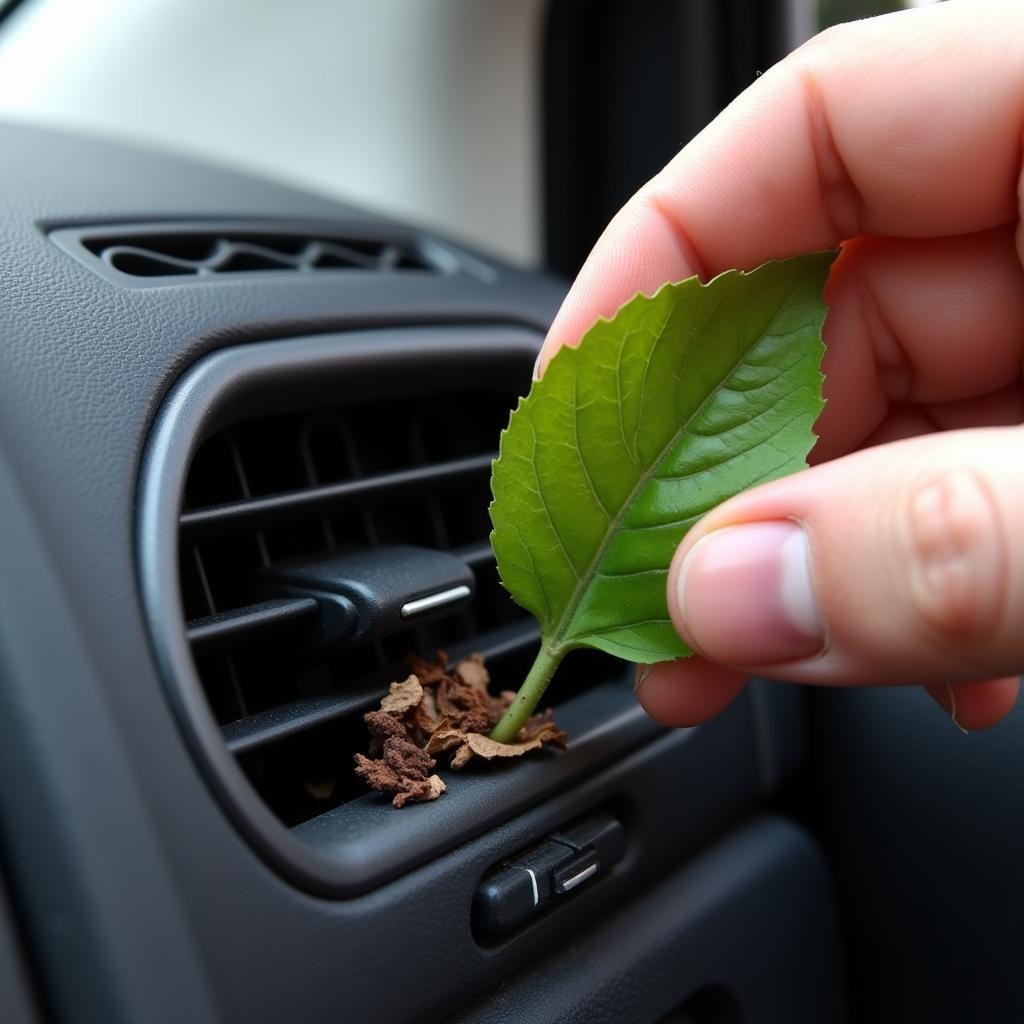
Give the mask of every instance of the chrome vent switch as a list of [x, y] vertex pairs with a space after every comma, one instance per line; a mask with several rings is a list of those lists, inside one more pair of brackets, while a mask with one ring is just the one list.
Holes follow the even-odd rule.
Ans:
[[314, 597], [320, 606], [317, 641], [323, 647], [342, 641], [352, 643], [392, 633], [415, 624], [459, 611], [471, 602], [475, 584], [474, 574], [463, 559], [446, 551], [403, 545], [378, 545], [343, 549], [311, 559], [276, 564], [262, 573], [262, 586], [268, 596]]

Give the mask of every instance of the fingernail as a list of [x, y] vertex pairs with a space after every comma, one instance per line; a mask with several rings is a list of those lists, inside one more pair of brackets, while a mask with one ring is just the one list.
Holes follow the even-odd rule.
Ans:
[[634, 685], [634, 692], [639, 693], [643, 685], [651, 674], [654, 668], [653, 663], [637, 666]]
[[927, 691], [935, 701], [949, 716], [953, 723], [963, 734], [968, 735], [970, 731], [961, 725], [957, 717], [957, 705], [955, 692], [951, 684], [946, 684], [944, 688], [931, 688]]
[[802, 526], [786, 520], [739, 525], [715, 531], [699, 541], [685, 559], [677, 581], [678, 604], [689, 639], [706, 657], [736, 665], [756, 665], [803, 659], [821, 651], [826, 641], [814, 589], [807, 536]]

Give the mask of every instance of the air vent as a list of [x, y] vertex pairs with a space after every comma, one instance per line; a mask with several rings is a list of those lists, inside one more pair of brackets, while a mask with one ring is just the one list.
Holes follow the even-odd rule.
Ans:
[[49, 233], [54, 242], [98, 272], [121, 282], [141, 285], [216, 278], [243, 274], [344, 272], [380, 275], [408, 274], [431, 275], [481, 270], [476, 262], [431, 239], [379, 225], [324, 226], [289, 222], [182, 223], [171, 224], [98, 226], [86, 228], [62, 228]]
[[[395, 813], [379, 795], [366, 793], [352, 771], [353, 754], [367, 743], [362, 715], [405, 670], [404, 656], [446, 650], [453, 658], [478, 651], [485, 655], [499, 689], [517, 688], [540, 642], [534, 622], [502, 591], [488, 541], [489, 473], [499, 434], [520, 391], [526, 388], [539, 339], [526, 331], [434, 328], [271, 342], [224, 351], [206, 358], [179, 383], [158, 419], [143, 471], [141, 554], [143, 590], [156, 647], [177, 710], [207, 773], [246, 830], [295, 871], [295, 847], [281, 840], [286, 833], [349, 864], [325, 869], [335, 889], [353, 889], [465, 831], [483, 825], [481, 806], [492, 816], [509, 797], [447, 795], [425, 840], [396, 836], [422, 809]], [[331, 561], [334, 552], [394, 551], [394, 544], [441, 550], [462, 561], [476, 579], [473, 601], [426, 623], [338, 647], [316, 642], [318, 602], [307, 595], [269, 592], [265, 581], [281, 576], [280, 563]], [[528, 799], [639, 739], [644, 729], [632, 718], [617, 732], [610, 719], [635, 710], [623, 666], [603, 655], [577, 652], [560, 673], [556, 695], [581, 742], [551, 763], [516, 769], [515, 799]], [[370, 855], [365, 844], [375, 828], [383, 838]], [[488, 769], [477, 780], [490, 786], [502, 773]], [[583, 712], [572, 708], [586, 694], [590, 700]], [[455, 814], [457, 829], [442, 823]]]
[[[206, 694], [230, 750], [237, 755], [253, 786], [285, 824], [295, 825], [366, 791], [351, 771], [352, 754], [366, 745], [360, 712], [372, 706], [387, 682], [404, 676], [403, 657], [446, 649], [454, 655], [481, 650], [498, 673], [512, 679], [538, 639], [532, 623], [500, 589], [488, 540], [489, 464], [515, 395], [504, 390], [476, 389], [465, 382], [447, 394], [402, 396], [249, 419], [214, 434], [198, 450], [188, 476], [181, 520], [180, 570], [189, 637]], [[444, 549], [464, 560], [476, 576], [475, 600], [468, 610], [342, 650], [326, 659], [305, 650], [304, 629], [317, 614], [317, 603], [306, 596], [265, 601], [260, 581], [270, 565], [341, 550], [395, 544]]]

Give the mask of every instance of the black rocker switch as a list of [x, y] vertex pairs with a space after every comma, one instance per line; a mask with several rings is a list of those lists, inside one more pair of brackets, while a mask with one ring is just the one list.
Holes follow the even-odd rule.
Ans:
[[621, 860], [625, 853], [626, 841], [622, 824], [610, 814], [601, 814], [587, 819], [583, 822], [563, 831], [554, 834], [551, 838], [581, 852], [593, 847], [600, 865], [607, 867]]
[[575, 858], [557, 868], [553, 878], [556, 894], [568, 893], [582, 885], [603, 869], [607, 869], [622, 858], [625, 852], [625, 835], [621, 823], [610, 815], [602, 814], [589, 819], [569, 829], [554, 834], [551, 839], [575, 851]]
[[564, 845], [548, 841], [533, 850], [509, 863], [485, 879], [476, 892], [473, 905], [474, 927], [491, 936], [497, 936], [513, 929], [539, 912], [550, 900], [554, 893], [553, 873], [576, 857], [574, 851]]
[[601, 814], [553, 835], [529, 852], [509, 862], [484, 879], [476, 892], [473, 904], [473, 923], [476, 930], [492, 938], [508, 932], [527, 921], [549, 905], [577, 889], [621, 859], [625, 852], [625, 836], [621, 823], [609, 815]]

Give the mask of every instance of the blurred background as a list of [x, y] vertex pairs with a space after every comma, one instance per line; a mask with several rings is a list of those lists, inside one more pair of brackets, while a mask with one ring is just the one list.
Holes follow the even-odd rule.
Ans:
[[733, 97], [780, 57], [827, 25], [911, 5], [881, 0], [5, 0], [0, 0], [0, 116], [133, 140], [188, 153], [355, 202], [376, 211], [435, 230], [526, 268], [544, 268], [570, 278], [615, 210]]

